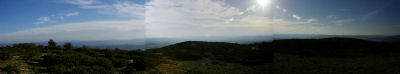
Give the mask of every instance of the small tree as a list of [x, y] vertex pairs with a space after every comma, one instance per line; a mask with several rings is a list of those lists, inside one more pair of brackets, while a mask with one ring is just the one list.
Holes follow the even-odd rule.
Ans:
[[73, 45], [69, 42], [68, 42], [64, 44], [64, 49], [68, 50], [73, 49]]
[[57, 47], [57, 46], [56, 42], [52, 39], [51, 38], [48, 42], [48, 48], [53, 49]]

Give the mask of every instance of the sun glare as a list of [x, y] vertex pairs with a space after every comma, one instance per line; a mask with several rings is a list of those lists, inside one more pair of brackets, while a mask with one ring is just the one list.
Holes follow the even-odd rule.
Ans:
[[264, 7], [268, 5], [270, 2], [270, 0], [257, 0], [257, 2], [260, 6]]

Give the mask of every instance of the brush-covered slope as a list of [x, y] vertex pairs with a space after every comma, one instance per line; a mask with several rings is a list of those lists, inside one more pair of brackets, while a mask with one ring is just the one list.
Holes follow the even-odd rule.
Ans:
[[164, 53], [164, 55], [171, 57], [176, 60], [193, 60], [208, 59], [212, 59], [229, 62], [245, 64], [259, 64], [269, 62], [272, 56], [272, 52], [267, 49], [261, 49], [257, 47], [249, 45], [244, 45], [231, 43], [217, 42], [211, 42], [191, 41], [186, 41], [188, 42], [183, 42], [161, 48], [160, 47], [160, 51]]

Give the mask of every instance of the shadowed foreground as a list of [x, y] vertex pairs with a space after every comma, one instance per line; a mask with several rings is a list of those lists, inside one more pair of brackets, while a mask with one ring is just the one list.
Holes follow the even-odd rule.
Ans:
[[276, 74], [287, 73], [305, 74], [314, 73], [348, 73], [387, 74], [400, 73], [400, 58], [399, 43], [394, 43], [374, 42], [365, 40], [346, 38], [327, 38], [323, 39], [298, 39], [276, 40], [272, 42], [264, 42], [249, 44], [241, 44], [218, 42], [211, 42], [191, 41], [183, 42], [160, 48], [152, 49], [148, 49], [144, 51], [140, 50], [99, 49], [95, 49], [84, 47], [74, 47], [70, 43], [62, 46], [57, 46], [55, 42], [51, 40], [48, 46], [35, 45], [31, 43], [15, 44], [12, 46], [0, 47], [0, 72], [3, 73], [89, 73], [105, 73], [109, 74], [116, 73], [201, 73], [278, 73]]

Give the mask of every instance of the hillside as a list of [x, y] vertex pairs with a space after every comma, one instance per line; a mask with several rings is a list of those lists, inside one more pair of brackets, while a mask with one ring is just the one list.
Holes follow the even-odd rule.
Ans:
[[108, 74], [115, 73], [125, 73], [127, 74], [134, 73], [210, 73], [275, 73], [279, 74], [284, 73], [295, 73], [299, 74], [320, 73], [400, 73], [400, 60], [399, 49], [400, 47], [398, 43], [388, 43], [349, 38], [325, 38], [321, 39], [291, 39], [275, 40], [271, 42], [263, 42], [248, 44], [241, 44], [221, 42], [187, 41], [159, 48], [143, 50], [130, 50], [108, 49], [101, 49], [89, 48], [85, 46], [79, 47], [74, 47], [71, 45], [58, 46], [53, 42], [49, 41], [48, 46], [36, 45], [32, 43], [26, 43], [16, 44], [9, 46], [0, 47], [0, 73], [28, 73], [32, 72], [39, 73], [104, 73]]
[[275, 40], [272, 42], [265, 42], [250, 44], [239, 44], [219, 42], [213, 42], [191, 41], [183, 42], [157, 49], [155, 49], [171, 59], [176, 60], [174, 64], [170, 64], [174, 67], [169, 67], [168, 72], [188, 72], [188, 71], [197, 73], [212, 72], [239, 73], [298, 73], [302, 74], [315, 73], [395, 73], [400, 71], [400, 64], [395, 63], [400, 61], [400, 55], [398, 55], [399, 46], [395, 43], [389, 43], [377, 42], [359, 39], [347, 38], [336, 38], [310, 39], [293, 39]]
[[260, 49], [256, 47], [249, 45], [244, 45], [231, 43], [217, 42], [210, 42], [192, 41], [188, 41], [186, 42], [178, 43], [176, 44], [157, 49], [155, 50], [159, 50], [167, 56], [174, 58], [172, 59], [181, 60], [189, 60], [210, 59], [214, 59], [229, 62], [245, 64], [261, 64], [266, 62], [270, 60], [272, 56], [272, 52], [267, 49]]

